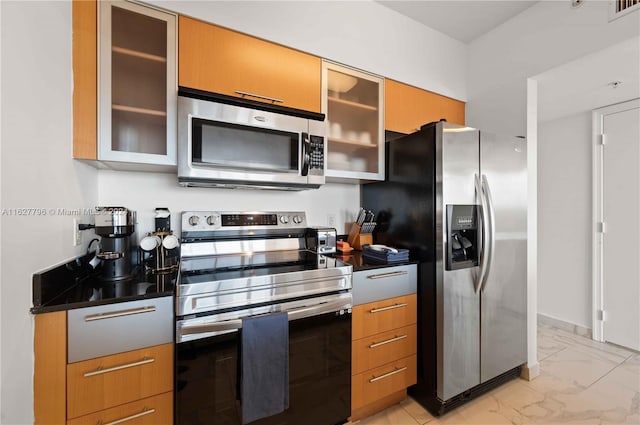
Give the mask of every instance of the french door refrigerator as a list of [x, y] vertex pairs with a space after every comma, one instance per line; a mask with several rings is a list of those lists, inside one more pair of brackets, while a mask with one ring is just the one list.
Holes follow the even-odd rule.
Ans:
[[434, 414], [439, 415], [474, 397], [518, 375], [527, 358], [526, 296], [527, 190], [526, 143], [523, 138], [495, 136], [476, 129], [440, 122], [424, 125], [418, 132], [388, 141], [386, 145], [387, 177], [385, 181], [363, 185], [362, 206], [377, 212], [375, 242], [410, 250], [411, 259], [418, 262], [418, 383], [409, 389], [411, 395]]

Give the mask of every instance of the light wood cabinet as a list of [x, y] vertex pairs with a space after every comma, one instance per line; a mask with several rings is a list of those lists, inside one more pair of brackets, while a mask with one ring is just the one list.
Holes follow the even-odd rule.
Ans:
[[161, 345], [74, 363], [67, 366], [67, 418], [73, 418], [91, 413], [161, 393], [172, 391], [173, 385], [173, 344]]
[[321, 78], [321, 59], [317, 57], [279, 45], [183, 16], [179, 16], [179, 41], [178, 80], [180, 86], [294, 108], [314, 112], [320, 112]]
[[383, 110], [384, 80], [380, 77], [327, 61], [323, 61], [322, 69], [323, 93], [323, 111], [326, 115], [327, 131], [327, 157], [325, 174], [328, 181], [354, 183], [384, 180], [384, 145]]
[[66, 328], [66, 311], [57, 312], [35, 315], [34, 352], [34, 413], [36, 425], [63, 424], [66, 419], [65, 401], [66, 397], [66, 351], [67, 347]]
[[83, 416], [67, 421], [67, 425], [84, 425], [129, 423], [139, 425], [169, 425], [173, 424], [173, 395], [170, 391], [163, 394], [143, 399], [133, 402], [121, 405], [95, 413]]
[[176, 48], [176, 16], [156, 9], [125, 1], [93, 1], [73, 0], [73, 65], [74, 87], [73, 100], [74, 158], [94, 161], [89, 163], [99, 168], [143, 170], [166, 170], [175, 167], [177, 155], [176, 111], [177, 105]]
[[416, 294], [381, 300], [362, 305], [358, 305], [353, 308], [352, 337], [354, 340], [410, 325], [417, 322]]
[[385, 82], [385, 129], [396, 132], [405, 133], [412, 133], [416, 131], [423, 125], [430, 122], [438, 121], [442, 118], [453, 124], [465, 125], [465, 103], [402, 83], [388, 79]]
[[416, 383], [417, 324], [416, 293], [358, 305], [353, 308], [352, 325], [352, 403], [351, 421], [357, 420], [370, 415], [406, 398], [406, 388]]
[[73, 35], [72, 39], [73, 93], [73, 157], [78, 159], [97, 160], [97, 5], [97, 1], [74, 0], [72, 4], [72, 21]]
[[168, 343], [68, 364], [68, 311], [41, 314], [35, 315], [34, 354], [34, 413], [36, 425], [116, 423], [124, 418], [138, 424], [173, 424], [173, 370], [174, 343]]
[[[390, 362], [380, 367], [353, 376], [352, 383], [352, 412], [360, 410], [364, 407], [377, 401], [393, 395], [399, 392], [406, 394], [406, 388], [416, 383], [416, 372], [417, 362], [416, 353]], [[359, 419], [352, 415], [351, 420]]]

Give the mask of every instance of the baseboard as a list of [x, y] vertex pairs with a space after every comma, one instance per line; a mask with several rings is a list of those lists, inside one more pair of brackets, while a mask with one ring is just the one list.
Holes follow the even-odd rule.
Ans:
[[566, 321], [539, 313], [537, 315], [538, 323], [540, 323], [555, 327], [584, 337], [592, 339], [592, 329]]
[[530, 381], [531, 381], [537, 377], [540, 373], [540, 368], [539, 363], [535, 362], [537, 363], [531, 365], [527, 364], [523, 365], [521, 371], [520, 377], [525, 380]]

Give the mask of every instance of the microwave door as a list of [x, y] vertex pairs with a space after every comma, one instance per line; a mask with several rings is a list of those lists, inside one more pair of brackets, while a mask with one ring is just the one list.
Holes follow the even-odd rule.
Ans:
[[244, 172], [263, 172], [301, 175], [305, 156], [304, 149], [304, 143], [302, 133], [202, 119], [193, 117], [192, 124], [192, 164], [200, 166], [219, 168], [223, 170], [238, 170]]

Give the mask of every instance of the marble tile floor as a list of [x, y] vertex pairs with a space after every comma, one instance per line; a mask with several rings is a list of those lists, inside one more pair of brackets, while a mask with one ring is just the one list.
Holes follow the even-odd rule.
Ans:
[[378, 414], [357, 422], [356, 425], [436, 425], [440, 424], [455, 425], [513, 424], [518, 425], [569, 424], [577, 425], [640, 424], [640, 354], [613, 345], [600, 343], [572, 333], [542, 324], [538, 327], [538, 360], [540, 364], [540, 375], [532, 381], [516, 379], [470, 402], [439, 418], [435, 418], [410, 397]]

